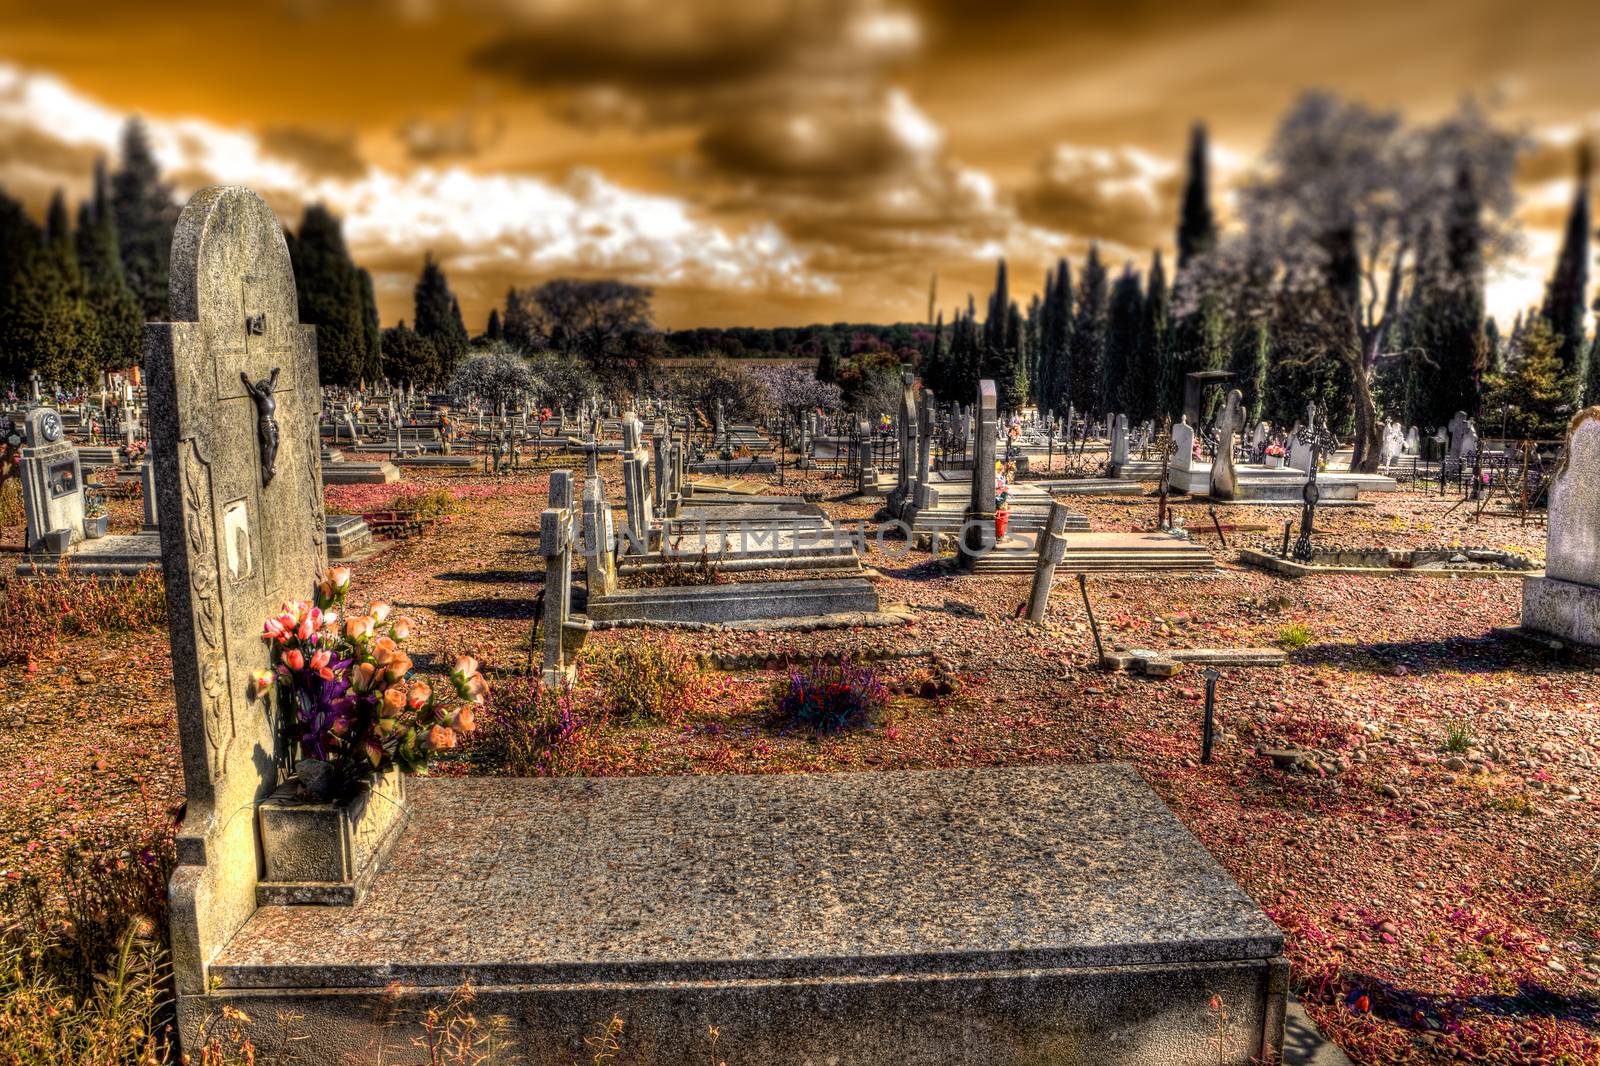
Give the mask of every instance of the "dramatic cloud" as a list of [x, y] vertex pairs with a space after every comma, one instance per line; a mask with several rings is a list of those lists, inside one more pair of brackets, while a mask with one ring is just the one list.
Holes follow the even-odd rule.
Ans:
[[1132, 247], [1152, 247], [1166, 242], [1174, 226], [1183, 176], [1177, 164], [1133, 147], [1104, 148], [1059, 144], [1040, 160], [1035, 180], [1019, 192], [1018, 205], [1023, 216], [1044, 226], [1070, 233], [1091, 234]]
[[[491, 274], [496, 281], [562, 273], [605, 273], [657, 285], [815, 295], [835, 292], [835, 282], [814, 272], [775, 226], [760, 223], [735, 232], [699, 219], [681, 199], [630, 191], [590, 170], [575, 170], [561, 183], [524, 175], [481, 175], [459, 168], [422, 168], [403, 173], [352, 163], [353, 156], [332, 167], [328, 142], [280, 131], [264, 137], [195, 120], [149, 122], [149, 133], [158, 162], [186, 193], [211, 182], [245, 184], [259, 191], [293, 226], [299, 207], [321, 201], [344, 219], [347, 239], [356, 258], [377, 268], [414, 271], [424, 252], [432, 249], [458, 277]], [[52, 146], [50, 151], [0, 156], [0, 183], [37, 201], [57, 186], [81, 187], [93, 157], [114, 155], [125, 117], [76, 93], [58, 79], [0, 63], [0, 145]]]
[[471, 111], [463, 111], [448, 119], [410, 118], [395, 131], [411, 159], [422, 162], [435, 162], [452, 158], [471, 158], [501, 140], [505, 130], [504, 121], [499, 116], [479, 114]]

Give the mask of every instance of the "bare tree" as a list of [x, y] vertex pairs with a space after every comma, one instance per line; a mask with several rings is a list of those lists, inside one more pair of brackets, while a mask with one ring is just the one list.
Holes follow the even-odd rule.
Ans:
[[[1417, 258], [1429, 227], [1439, 227], [1461, 169], [1469, 171], [1483, 202], [1485, 258], [1502, 254], [1516, 238], [1511, 183], [1519, 139], [1496, 128], [1470, 103], [1437, 125], [1407, 128], [1397, 113], [1379, 112], [1323, 92], [1304, 95], [1280, 124], [1257, 176], [1242, 188], [1240, 198], [1248, 255], [1234, 241], [1189, 263], [1180, 282], [1180, 304], [1208, 292], [1222, 292], [1229, 306], [1250, 302], [1232, 289], [1242, 283], [1271, 286], [1275, 299], [1291, 309], [1305, 360], [1337, 358], [1349, 368], [1354, 383], [1355, 431], [1352, 470], [1371, 472], [1378, 466], [1381, 428], [1371, 382], [1413, 280]], [[1263, 256], [1270, 267], [1268, 280], [1239, 266]]]
[[582, 355], [598, 376], [609, 379], [624, 377], [628, 386], [636, 387], [654, 355], [656, 340], [651, 315], [651, 289], [616, 280], [555, 279], [540, 286], [532, 295], [540, 313], [540, 331], [553, 349]]

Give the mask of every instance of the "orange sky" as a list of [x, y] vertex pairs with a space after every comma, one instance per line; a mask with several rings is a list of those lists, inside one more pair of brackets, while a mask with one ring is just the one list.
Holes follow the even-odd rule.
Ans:
[[1500, 121], [1528, 131], [1535, 147], [1523, 175], [1525, 249], [1491, 278], [1490, 307], [1503, 315], [1538, 298], [1571, 188], [1571, 143], [1600, 129], [1600, 3], [1409, 2], [990, 3], [875, 0], [477, 0], [368, 0], [258, 5], [0, 1], [0, 184], [38, 211], [54, 186], [82, 195], [90, 159], [110, 146], [124, 114], [148, 116], [162, 160], [185, 193], [213, 180], [252, 184], [293, 224], [303, 203], [320, 198], [344, 218], [356, 258], [374, 271], [385, 322], [410, 316], [410, 288], [424, 250], [441, 255], [473, 329], [508, 287], [567, 273], [615, 274], [653, 285], [664, 326], [921, 319], [933, 271], [946, 309], [987, 291], [996, 255], [1006, 255], [1024, 293], [1057, 254], [1078, 258], [1097, 239], [1113, 264], [1171, 246], [1179, 161], [1190, 122], [1204, 118], [1214, 134], [1219, 205], [1303, 88], [1330, 88], [1423, 120], [1440, 115], [1468, 93], [1490, 100]]

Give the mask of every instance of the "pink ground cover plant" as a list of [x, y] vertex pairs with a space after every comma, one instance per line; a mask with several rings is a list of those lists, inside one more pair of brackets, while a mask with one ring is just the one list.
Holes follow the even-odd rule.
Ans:
[[448, 685], [436, 685], [414, 675], [412, 659], [401, 646], [412, 636], [416, 624], [384, 603], [372, 604], [365, 613], [344, 613], [351, 575], [348, 568], [334, 568], [318, 585], [315, 602], [295, 601], [265, 621], [262, 636], [272, 647], [274, 667], [253, 679], [258, 695], [276, 687], [287, 709], [286, 728], [298, 754], [295, 773], [304, 789], [323, 799], [347, 797], [376, 777], [396, 767], [406, 773], [422, 773], [438, 753], [456, 746], [459, 734], [472, 733], [489, 688], [473, 657], [459, 657], [448, 677]]

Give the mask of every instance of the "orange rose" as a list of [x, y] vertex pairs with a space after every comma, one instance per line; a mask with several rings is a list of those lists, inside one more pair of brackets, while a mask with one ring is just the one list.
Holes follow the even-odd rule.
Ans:
[[436, 725], [430, 728], [428, 736], [428, 745], [435, 750], [441, 750], [455, 747], [456, 737], [454, 731], [448, 727]]

